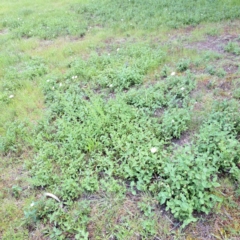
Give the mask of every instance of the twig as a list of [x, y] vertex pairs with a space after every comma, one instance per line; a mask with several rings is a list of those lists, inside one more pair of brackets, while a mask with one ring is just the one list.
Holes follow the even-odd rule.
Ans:
[[57, 196], [51, 193], [45, 193], [43, 194], [47, 197], [50, 197], [54, 199], [60, 203], [61, 203], [61, 205], [60, 205], [62, 209], [63, 206], [60, 200]]

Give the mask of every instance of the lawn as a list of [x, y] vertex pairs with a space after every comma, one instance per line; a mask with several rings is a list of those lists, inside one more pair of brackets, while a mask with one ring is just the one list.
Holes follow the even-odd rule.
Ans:
[[100, 0], [62, 0], [51, 2], [41, 0], [29, 1], [2, 0], [0, 4], [0, 212], [0, 238], [5, 240], [46, 239], [93, 239], [120, 240], [161, 239], [165, 240], [182, 239], [240, 239], [240, 143], [240, 2], [236, 0], [219, 1], [199, 0], [180, 1], [166, 0]]

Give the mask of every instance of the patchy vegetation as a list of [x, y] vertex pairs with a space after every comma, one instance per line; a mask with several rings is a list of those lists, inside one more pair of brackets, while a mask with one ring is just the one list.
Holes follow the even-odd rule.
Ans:
[[69, 1], [62, 0], [57, 3], [45, 3], [41, 0], [31, 3], [27, 0], [18, 3], [3, 0], [0, 4], [1, 21], [0, 26], [0, 90], [0, 167], [1, 171], [0, 190], [0, 239], [12, 239], [238, 239], [240, 235], [239, 201], [240, 157], [239, 137], [240, 131], [239, 101], [240, 97], [239, 42], [240, 30], [239, 26], [240, 6], [238, 1], [209, 1], [205, 0], [191, 1], [111, 1]]

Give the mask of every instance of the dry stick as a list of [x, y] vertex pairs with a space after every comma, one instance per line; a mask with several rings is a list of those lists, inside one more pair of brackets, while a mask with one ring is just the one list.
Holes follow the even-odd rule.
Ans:
[[60, 205], [62, 209], [63, 206], [60, 200], [57, 196], [51, 193], [45, 193], [43, 194], [47, 197], [50, 197], [54, 199], [60, 203], [61, 203], [61, 205]]
[[231, 220], [233, 220], [233, 219], [228, 212], [224, 209], [224, 212], [227, 217]]

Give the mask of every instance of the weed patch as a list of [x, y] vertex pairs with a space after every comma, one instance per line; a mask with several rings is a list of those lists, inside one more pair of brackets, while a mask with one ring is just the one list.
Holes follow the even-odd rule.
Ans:
[[[205, 215], [217, 210], [214, 219], [223, 219], [225, 228], [215, 228], [219, 221], [211, 221], [212, 230], [199, 234], [200, 230], [194, 231], [193, 238], [210, 235], [228, 239], [235, 237], [239, 231], [239, 224], [230, 223], [224, 218], [239, 220], [237, 213], [240, 156], [239, 139], [240, 133], [238, 63], [239, 49], [237, 21], [232, 21], [240, 16], [238, 0], [210, 1], [206, 0], [188, 1], [104, 0], [96, 4], [95, 0], [82, 1], [66, 0], [45, 3], [41, 0], [37, 0], [33, 3], [28, 0], [14, 2], [2, 0], [0, 4], [0, 153], [2, 174], [0, 200], [0, 239], [159, 239], [188, 239], [188, 228], [209, 223]], [[184, 48], [195, 47], [199, 50], [209, 50], [201, 54]], [[200, 41], [204, 34], [208, 40]]]
[[234, 42], [230, 41], [224, 48], [225, 51], [231, 53], [235, 54], [236, 55], [240, 55], [240, 47], [238, 43], [236, 42]]
[[239, 161], [238, 156], [240, 151], [238, 142], [236, 138], [239, 131], [239, 118], [235, 110], [239, 108], [234, 102], [230, 103], [218, 103], [209, 118], [201, 127], [200, 132], [194, 145], [184, 147], [181, 152], [177, 152], [177, 155], [170, 161], [166, 162], [164, 169], [164, 173], [163, 182], [159, 182], [162, 189], [158, 196], [161, 203], [166, 203], [168, 210], [169, 208], [176, 218], [184, 221], [183, 226], [185, 226], [192, 221], [196, 221], [192, 214], [194, 210], [201, 212], [209, 213], [216, 201], [222, 201], [214, 192], [214, 188], [221, 186], [218, 182], [218, 173], [230, 173], [234, 180], [238, 181], [240, 172], [237, 166]]
[[154, 0], [148, 1], [144, 0], [138, 1], [130, 1], [126, 0], [122, 1], [110, 1], [106, 0], [97, 6], [96, 6], [93, 1], [83, 6], [80, 5], [74, 6], [74, 10], [81, 15], [83, 14], [89, 23], [90, 26], [95, 26], [97, 24], [103, 27], [110, 27], [116, 30], [120, 29], [120, 31], [143, 29], [146, 30], [157, 30], [161, 26], [167, 26], [171, 28], [178, 28], [187, 25], [192, 25], [194, 26], [202, 22], [213, 22], [239, 17], [239, 12], [235, 7], [236, 2], [232, 1], [228, 2], [228, 4], [223, 1], [214, 1], [210, 2], [205, 0], [192, 1], [188, 2], [182, 1], [174, 2], [176, 1], [158, 1]]

